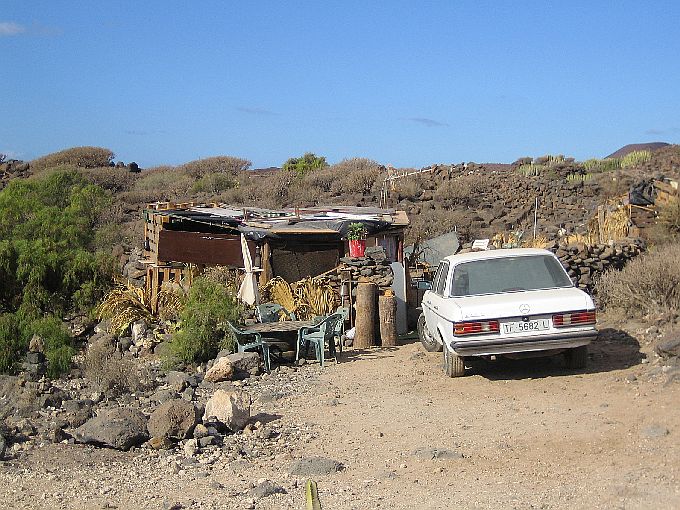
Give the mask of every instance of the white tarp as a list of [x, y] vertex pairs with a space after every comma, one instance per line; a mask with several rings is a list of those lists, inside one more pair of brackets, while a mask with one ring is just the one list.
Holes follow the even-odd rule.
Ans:
[[241, 233], [241, 244], [245, 275], [244, 279], [239, 289], [237, 296], [241, 301], [250, 305], [259, 303], [259, 296], [255, 270], [253, 267], [252, 260], [245, 236]]

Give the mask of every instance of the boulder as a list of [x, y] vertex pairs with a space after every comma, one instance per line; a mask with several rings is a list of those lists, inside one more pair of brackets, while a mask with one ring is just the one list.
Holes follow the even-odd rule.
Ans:
[[261, 359], [258, 352], [244, 352], [240, 353], [236, 353], [225, 356], [230, 362], [234, 369], [234, 379], [241, 379], [261, 373]]
[[147, 420], [140, 410], [126, 408], [115, 408], [100, 411], [98, 415], [88, 421], [73, 431], [73, 438], [80, 443], [93, 444], [126, 451], [133, 447], [141, 444], [149, 438], [147, 431]]
[[303, 458], [293, 462], [289, 470], [290, 474], [300, 476], [308, 477], [318, 475], [328, 475], [342, 470], [344, 467], [341, 462], [328, 458], [322, 457], [313, 457], [309, 458]]
[[235, 391], [217, 390], [207, 402], [203, 418], [203, 422], [210, 422], [214, 419], [225, 425], [228, 429], [234, 432], [243, 429], [249, 420], [250, 416], [251, 397], [248, 393], [241, 391]]
[[217, 360], [213, 366], [207, 371], [204, 377], [204, 381], [216, 383], [217, 382], [231, 380], [235, 372], [234, 367], [230, 360], [228, 355]]
[[139, 346], [143, 344], [146, 338], [147, 326], [145, 321], [141, 320], [134, 323], [131, 329], [132, 335], [132, 340], [135, 346]]
[[680, 329], [673, 329], [664, 335], [661, 341], [656, 345], [655, 350], [659, 356], [666, 359], [676, 357], [680, 357]]
[[6, 451], [7, 445], [6, 440], [4, 436], [0, 435], [0, 459], [1, 461], [4, 457]]
[[181, 440], [190, 437], [199, 419], [199, 414], [194, 404], [183, 399], [173, 399], [159, 406], [150, 416], [147, 425], [147, 429], [152, 437], [160, 438], [164, 437]]

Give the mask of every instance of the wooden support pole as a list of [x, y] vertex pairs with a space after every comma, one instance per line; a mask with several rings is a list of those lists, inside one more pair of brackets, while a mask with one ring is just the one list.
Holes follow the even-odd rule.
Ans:
[[381, 342], [382, 346], [397, 346], [397, 341], [396, 319], [397, 311], [397, 302], [395, 297], [391, 295], [383, 295], [379, 297], [379, 308], [380, 330]]
[[356, 304], [356, 331], [354, 341], [354, 347], [360, 349], [369, 347], [373, 345], [375, 337], [376, 299], [376, 285], [371, 282], [360, 282], [357, 287]]

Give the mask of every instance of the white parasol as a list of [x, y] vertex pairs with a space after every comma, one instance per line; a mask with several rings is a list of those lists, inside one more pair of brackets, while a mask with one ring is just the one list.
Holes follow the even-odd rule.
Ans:
[[250, 305], [259, 304], [259, 295], [256, 274], [257, 268], [253, 268], [252, 260], [245, 236], [241, 233], [241, 240], [242, 254], [244, 265], [245, 277], [239, 289], [237, 296], [240, 300]]

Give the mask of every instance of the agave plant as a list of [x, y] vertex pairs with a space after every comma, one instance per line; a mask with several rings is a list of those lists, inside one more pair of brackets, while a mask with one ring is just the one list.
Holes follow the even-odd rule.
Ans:
[[119, 284], [105, 296], [97, 311], [99, 319], [110, 319], [110, 324], [109, 331], [115, 335], [120, 336], [127, 331], [134, 322], [141, 320], [149, 321], [153, 318], [150, 292], [132, 285], [128, 282]]

